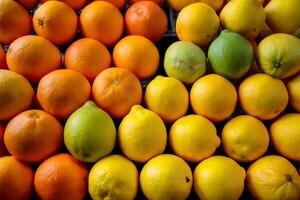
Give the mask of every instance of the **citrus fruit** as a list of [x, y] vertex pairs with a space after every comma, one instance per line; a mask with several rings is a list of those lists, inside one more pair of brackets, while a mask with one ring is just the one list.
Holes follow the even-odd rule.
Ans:
[[[120, 10], [126, 5], [126, 0], [102, 0], [100, 1], [104, 1], [108, 2], [112, 4]], [[98, 1], [96, 0], [91, 0], [94, 1]]]
[[127, 115], [123, 119], [119, 127], [118, 133], [118, 137], [119, 145], [123, 153], [131, 160], [144, 163], [153, 157], [158, 155], [162, 153], [165, 149], [167, 142], [167, 135], [166, 128], [163, 122], [158, 115], [153, 112], [138, 105], [135, 105]]
[[155, 42], [161, 39], [167, 30], [168, 22], [167, 16], [164, 11], [160, 7], [160, 6], [155, 3], [151, 1], [142, 1], [135, 3], [131, 7], [126, 11], [125, 18], [125, 22], [127, 33], [130, 35], [140, 35], [145, 37], [149, 39], [154, 42]]
[[97, 75], [106, 68], [110, 67], [111, 63], [111, 56], [107, 48], [101, 43], [96, 40], [88, 38], [82, 38], [72, 43], [68, 48], [65, 53], [64, 61], [66, 69], [71, 69], [76, 71], [80, 73], [86, 77], [90, 82], [93, 82]]
[[230, 116], [234, 111], [236, 106], [237, 100], [237, 93], [235, 88], [231, 82], [219, 75], [215, 74], [211, 74], [200, 78], [193, 84], [190, 94], [190, 99], [191, 105], [195, 113], [203, 116], [207, 118], [213, 122], [219, 122], [224, 120]]
[[0, 0], [0, 14], [1, 12], [0, 19], [0, 43], [5, 44], [10, 44], [16, 39], [22, 36], [30, 34], [32, 27], [31, 17], [30, 16], [26, 9], [16, 2], [11, 0]]
[[18, 73], [24, 76], [29, 80], [34, 82], [38, 82], [42, 77], [50, 72], [60, 68], [61, 64], [61, 54], [58, 48], [51, 43], [51, 42], [44, 38], [39, 36], [31, 35], [27, 35], [29, 36], [24, 36], [17, 39], [10, 45], [8, 49], [6, 59], [7, 57], [7, 64], [9, 69]]
[[113, 52], [113, 56], [114, 64], [118, 67], [125, 68], [129, 70], [135, 74], [139, 79], [145, 79], [150, 77], [154, 75], [158, 68], [159, 64], [159, 54], [158, 50], [154, 44], [148, 39], [142, 36], [133, 35], [131, 36], [127, 36], [118, 42], [114, 48]]
[[[251, 45], [242, 35], [226, 30], [222, 31], [218, 38], [213, 41], [210, 46], [208, 52], [208, 59], [211, 65], [213, 70], [217, 73], [227, 78], [232, 79], [239, 79], [246, 74], [249, 70], [253, 60], [253, 50]], [[226, 49], [226, 51], [223, 50]]]
[[0, 69], [5, 69], [6, 67], [6, 52], [5, 54], [4, 50], [0, 44]]
[[133, 200], [137, 194], [138, 188], [138, 171], [134, 164], [126, 158], [120, 155], [111, 155], [104, 158], [96, 163], [92, 168], [89, 174], [89, 184], [88, 184], [90, 196], [94, 199], [108, 199], [129, 200]]
[[298, 173], [295, 167], [286, 159], [282, 157], [273, 155], [261, 158], [252, 164], [249, 168], [247, 172], [247, 185], [250, 192], [255, 199], [259, 199], [288, 200], [298, 200], [300, 197], [300, 178]]
[[266, 17], [262, 4], [256, 0], [232, 0], [225, 5], [220, 14], [220, 20], [223, 27], [232, 31], [239, 33], [243, 35], [249, 39], [255, 39], [259, 33], [263, 28]]
[[38, 3], [38, 1], [36, 0], [14, 0], [17, 2], [25, 8], [28, 9], [32, 9], [36, 7]]
[[87, 188], [88, 170], [85, 165], [68, 154], [62, 153], [51, 157], [46, 160], [37, 168], [34, 179], [34, 187], [37, 194], [40, 199], [44, 199], [67, 200], [83, 200], [87, 192]]
[[[72, 8], [75, 10], [79, 10], [80, 8], [84, 7], [84, 6], [87, 2], [87, 0], [75, 0], [77, 1], [71, 0], [58, 0], [67, 4]], [[48, 0], [40, 0], [41, 3], [45, 3], [46, 1], [50, 1]], [[54, 0], [50, 0], [52, 1]]]
[[183, 84], [178, 80], [172, 77], [158, 76], [152, 80], [147, 86], [144, 99], [146, 104], [148, 108], [158, 114], [165, 122], [169, 123], [173, 122], [184, 115], [187, 111], [189, 104], [189, 95], [187, 90]]
[[299, 74], [288, 80], [287, 85], [286, 84], [289, 94], [289, 101], [291, 106], [298, 112], [300, 112], [300, 74]]
[[28, 162], [34, 163], [41, 162], [53, 154], [57, 152], [62, 145], [63, 141], [63, 128], [59, 121], [52, 116], [45, 112], [41, 110], [28, 110], [21, 113], [16, 116], [8, 123], [5, 131], [4, 140], [6, 146], [9, 152], [18, 159]]
[[234, 118], [227, 122], [223, 129], [222, 134], [222, 144], [225, 151], [228, 156], [238, 161], [243, 162], [251, 162], [259, 158], [264, 155], [268, 148], [269, 142], [269, 135], [267, 129], [262, 122], [255, 118], [251, 116], [247, 115], [242, 115]]
[[213, 8], [216, 12], [219, 12], [223, 6], [224, 0], [198, 0], [198, 2], [202, 2], [207, 4]]
[[208, 46], [210, 43], [217, 35], [220, 24], [219, 19], [214, 9], [208, 5], [204, 3], [194, 3], [187, 6], [181, 10], [176, 21], [176, 32], [179, 39], [183, 41], [189, 41], [194, 43], [200, 46]]
[[167, 0], [169, 6], [173, 9], [177, 11], [180, 11], [185, 7], [190, 4], [195, 3], [200, 1], [198, 0]]
[[140, 174], [140, 183], [142, 191], [148, 199], [165, 200], [172, 200], [170, 199], [182, 200], [187, 199], [190, 193], [192, 186], [193, 182], [193, 178], [191, 170], [188, 164], [182, 159], [174, 155], [168, 154], [164, 154], [153, 158], [144, 165]]
[[5, 146], [4, 141], [4, 136], [5, 128], [4, 124], [0, 123], [0, 157], [2, 157], [8, 155], [8, 152]]
[[298, 162], [300, 161], [300, 157], [299, 153], [300, 149], [300, 126], [299, 122], [300, 118], [300, 114], [296, 113], [291, 113], [293, 114], [287, 114], [283, 116], [274, 122], [271, 126], [270, 131], [270, 135], [273, 145], [274, 148], [281, 154], [285, 157], [289, 159], [294, 160]]
[[113, 46], [121, 37], [123, 33], [123, 28], [124, 23], [123, 21], [123, 17], [119, 10], [115, 6], [110, 3], [103, 1], [95, 1], [86, 6], [82, 11], [80, 15], [80, 30], [84, 37], [92, 38], [97, 40], [101, 42], [107, 46]]
[[68, 4], [58, 1], [48, 1], [43, 4], [34, 12], [33, 19], [33, 26], [36, 34], [45, 38], [57, 45], [64, 45], [70, 42], [75, 36], [77, 32], [78, 24], [78, 18], [75, 12]]
[[281, 0], [272, 0], [266, 5], [265, 10], [265, 11], [267, 15], [267, 19], [266, 21], [267, 23], [273, 31], [277, 32], [293, 34], [300, 26], [300, 17], [299, 15], [300, 1], [296, 0], [283, 1]]
[[11, 156], [6, 156], [4, 157], [0, 157], [0, 199], [3, 200], [30, 200], [31, 198], [32, 193], [33, 189], [32, 183], [33, 181], [34, 173], [30, 165], [16, 159], [15, 157]]
[[1, 84], [0, 91], [0, 119], [1, 121], [5, 121], [9, 120], [16, 115], [21, 112], [27, 109], [31, 106], [34, 95], [34, 91], [31, 85], [30, 84], [23, 76], [16, 73], [8, 70], [0, 69], [0, 86]]
[[[159, 5], [160, 5], [165, 1], [163, 0], [149, 0], [147, 1], [151, 1]], [[143, 0], [129, 0], [130, 4], [137, 3], [135, 2], [145, 1]]]
[[77, 109], [81, 106], [89, 99], [91, 87], [87, 79], [82, 75], [78, 72], [66, 69], [60, 69], [52, 72], [43, 77], [40, 81], [38, 85], [37, 92], [37, 99], [42, 108], [49, 113], [60, 119], [66, 119]]
[[300, 69], [300, 39], [294, 36], [288, 34], [282, 33], [274, 34], [267, 37], [262, 40], [259, 44], [257, 48], [257, 60], [260, 67], [264, 72], [268, 74], [277, 78], [284, 79], [296, 74]]
[[181, 81], [188, 84], [192, 84], [200, 77], [205, 73], [206, 69], [206, 58], [205, 54], [201, 48], [194, 44], [190, 42], [186, 41], [178, 41], [171, 44], [168, 48], [165, 53], [164, 62], [164, 68], [168, 76], [176, 78]]
[[218, 136], [217, 137], [217, 132], [216, 128], [212, 122], [205, 118], [199, 115], [187, 115], [177, 120], [171, 127], [169, 137], [171, 146], [175, 154], [187, 161], [194, 162], [198, 162], [212, 155], [220, 144], [220, 140]]
[[87, 101], [84, 105], [75, 111], [68, 119], [65, 125], [64, 132], [64, 141], [67, 148], [72, 155], [76, 158], [82, 161], [87, 162], [95, 162], [101, 158], [109, 154], [113, 149], [115, 144], [116, 138], [116, 131], [115, 126], [112, 120], [108, 114], [99, 108], [91, 101]]
[[284, 84], [281, 80], [274, 78], [266, 74], [256, 74], [251, 76], [246, 79], [240, 84], [238, 94], [239, 92], [239, 98], [240, 104], [242, 108], [246, 113], [262, 120], [270, 120], [274, 118], [280, 114], [286, 107], [288, 103], [288, 93], [286, 88]]
[[242, 194], [244, 187], [244, 182], [246, 177], [246, 173], [244, 169], [238, 165], [235, 161], [229, 158], [222, 156], [213, 156], [201, 162], [197, 166], [194, 172], [194, 189], [196, 193], [201, 200], [219, 199], [228, 200], [238, 200]]
[[93, 84], [92, 90], [92, 94], [96, 104], [101, 108], [105, 110], [112, 118], [121, 118], [125, 116], [130, 110], [133, 105], [140, 104], [142, 103], [142, 87], [140, 83], [138, 78], [132, 73], [126, 69], [113, 67], [105, 70], [100, 73], [96, 78]]

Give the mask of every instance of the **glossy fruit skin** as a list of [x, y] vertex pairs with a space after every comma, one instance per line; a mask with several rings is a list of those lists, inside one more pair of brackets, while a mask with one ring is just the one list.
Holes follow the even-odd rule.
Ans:
[[38, 1], [36, 0], [14, 0], [23, 6], [24, 8], [28, 9], [32, 9], [36, 7], [38, 3]]
[[198, 0], [167, 0], [169, 6], [176, 11], [180, 11], [185, 7], [190, 4], [198, 2]]
[[[137, 169], [133, 162], [124, 157], [120, 155], [111, 155], [102, 159], [95, 164], [92, 168], [89, 174], [89, 192], [93, 199], [111, 199], [128, 200], [132, 200], [136, 197], [138, 190], [138, 178], [139, 174]], [[106, 176], [108, 178], [102, 178]], [[126, 173], [123, 172], [126, 171]]]
[[[159, 5], [162, 5], [165, 0], [148, 0], [151, 1]], [[129, 0], [130, 4], [133, 4], [141, 1], [145, 1], [143, 0]]]
[[1, 0], [0, 3], [1, 12], [0, 17], [0, 43], [5, 44], [10, 44], [16, 39], [22, 36], [30, 34], [32, 30], [32, 25], [31, 18], [29, 14], [26, 9], [16, 2], [11, 0]]
[[289, 96], [289, 102], [292, 107], [298, 112], [300, 112], [300, 74], [298, 75], [297, 75], [288, 80], [288, 82], [286, 84], [287, 90], [288, 88]]
[[223, 8], [224, 0], [198, 0], [198, 2], [202, 2], [207, 4], [213, 8], [216, 12], [218, 12]]
[[121, 68], [114, 67], [105, 70], [100, 73], [96, 78], [93, 84], [92, 88], [92, 92], [93, 98], [98, 106], [106, 111], [112, 118], [116, 118], [120, 119], [129, 113], [132, 106], [142, 104], [142, 88], [141, 84], [136, 76], [128, 70]]
[[[58, 0], [61, 1], [67, 4], [75, 10], [75, 11], [80, 9], [80, 8], [84, 7], [87, 2], [87, 0], [75, 0], [77, 1], [71, 0]], [[48, 1], [50, 0], [38, 0], [42, 3], [44, 3]]]
[[[112, 4], [120, 10], [123, 9], [126, 4], [126, 0], [102, 0], [100, 1], [105, 1], [111, 3]], [[99, 1], [97, 0], [91, 0], [94, 1]]]

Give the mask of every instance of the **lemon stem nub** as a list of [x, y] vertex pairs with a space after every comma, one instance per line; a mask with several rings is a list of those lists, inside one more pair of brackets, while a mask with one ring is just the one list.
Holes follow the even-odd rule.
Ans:
[[281, 66], [281, 64], [279, 63], [275, 63], [274, 67], [276, 68], [280, 68]]
[[292, 182], [293, 178], [291, 175], [287, 175], [286, 177], [289, 182]]

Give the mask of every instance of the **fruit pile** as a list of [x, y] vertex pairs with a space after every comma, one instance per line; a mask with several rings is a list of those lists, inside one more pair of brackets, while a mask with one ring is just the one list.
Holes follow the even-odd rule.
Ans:
[[98, 1], [78, 0], [49, 1], [45, 0], [0, 0], [0, 85], [0, 200], [80, 200], [84, 199], [113, 200], [147, 199], [154, 200], [181, 200], [188, 199], [219, 200], [255, 199], [266, 200], [300, 200], [300, 178], [298, 170], [300, 166], [300, 38], [300, 0], [154, 0], [150, 1], [130, 0], [102, 0]]

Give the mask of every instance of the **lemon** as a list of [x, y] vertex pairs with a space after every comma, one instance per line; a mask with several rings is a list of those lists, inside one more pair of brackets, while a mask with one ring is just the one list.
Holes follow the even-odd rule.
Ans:
[[220, 144], [220, 140], [217, 135], [217, 131], [213, 123], [207, 119], [199, 115], [189, 115], [181, 118], [176, 121], [172, 126], [170, 130], [170, 136], [169, 134], [170, 142], [171, 146], [175, 154], [187, 161], [198, 162], [212, 155]]
[[289, 80], [288, 80], [287, 84], [287, 88], [289, 93], [290, 101], [291, 106], [298, 112], [300, 112], [300, 74], [298, 74], [298, 75], [294, 77]]
[[189, 104], [189, 95], [187, 90], [183, 84], [178, 80], [172, 77], [158, 76], [152, 80], [148, 85], [145, 92], [145, 102], [148, 108], [158, 114], [165, 122], [169, 123], [173, 122], [184, 115], [187, 111]]
[[179, 11], [183, 9], [185, 7], [190, 4], [198, 2], [200, 0], [169, 0], [167, 1], [169, 6], [173, 9], [177, 11]]
[[224, 120], [230, 116], [234, 111], [236, 106], [237, 100], [237, 93], [235, 88], [231, 82], [219, 75], [215, 74], [211, 74], [203, 77], [197, 80], [193, 85], [190, 94], [190, 98], [192, 107], [195, 113], [203, 116], [214, 122], [219, 122]]
[[198, 196], [202, 200], [214, 200], [218, 199], [227, 200], [238, 200], [242, 193], [244, 188], [244, 183], [246, 175], [245, 170], [241, 167], [233, 160], [229, 158], [222, 156], [213, 156], [201, 162], [196, 168], [194, 172], [194, 189]]
[[269, 135], [267, 130], [263, 123], [257, 119], [251, 116], [247, 115], [241, 115], [243, 116], [238, 116], [229, 121], [224, 127], [222, 133], [222, 144], [225, 151], [228, 156], [238, 161], [243, 162], [250, 162], [255, 160], [262, 156], [267, 150], [269, 142]]
[[83, 106], [75, 111], [68, 119], [65, 125], [64, 132], [64, 141], [67, 148], [72, 155], [76, 158], [84, 162], [94, 162], [107, 155], [110, 154], [114, 147], [116, 140], [116, 129], [113, 121], [108, 114], [104, 111], [97, 107], [95, 103], [91, 101], [87, 101]]
[[264, 10], [261, 4], [258, 0], [232, 0], [225, 5], [220, 14], [220, 20], [223, 27], [232, 31], [239, 33], [243, 35], [249, 39], [255, 39], [260, 32], [263, 28], [266, 17]]
[[282, 157], [273, 155], [275, 156], [268, 156], [261, 158], [252, 164], [249, 168], [247, 172], [247, 184], [248, 188], [252, 195], [255, 199], [266, 200], [300, 200], [300, 178], [298, 173], [295, 167], [286, 159]]
[[198, 0], [198, 2], [202, 2], [208, 4], [210, 6], [217, 12], [221, 9], [224, 3], [224, 0]]
[[300, 1], [298, 0], [272, 0], [265, 6], [265, 11], [267, 15], [267, 22], [271, 29], [276, 32], [286, 33], [293, 34], [300, 26]]
[[194, 3], [187, 6], [181, 10], [176, 21], [176, 32], [179, 39], [183, 41], [189, 41], [203, 47], [209, 45], [210, 43], [217, 35], [220, 24], [219, 19], [214, 9], [208, 5], [204, 3]]
[[88, 183], [88, 189], [91, 196], [93, 200], [133, 200], [137, 194], [138, 188], [138, 171], [134, 164], [131, 161], [124, 157], [119, 155], [110, 155], [97, 162], [92, 168], [89, 174]]
[[269, 120], [274, 118], [280, 114], [286, 107], [288, 103], [288, 93], [286, 88], [283, 82], [279, 79], [274, 78], [266, 74], [256, 74], [251, 76], [246, 79], [240, 84], [239, 91], [239, 96], [240, 104], [242, 108], [246, 113], [262, 120]]
[[299, 155], [300, 149], [300, 114], [292, 113], [294, 114], [288, 114], [283, 116], [276, 121], [271, 125], [270, 132], [271, 139], [273, 144], [274, 148], [286, 158], [300, 162], [300, 153]]
[[166, 128], [163, 122], [158, 115], [153, 112], [138, 105], [135, 105], [127, 115], [123, 119], [119, 127], [118, 134], [118, 139], [121, 149], [126, 156], [130, 159], [134, 161], [141, 162], [146, 162], [151, 158], [162, 153], [166, 147], [167, 139], [167, 135]]
[[155, 200], [185, 200], [190, 193], [193, 182], [193, 178], [192, 173], [190, 168], [186, 162], [180, 158], [174, 155], [168, 154], [164, 154], [153, 158], [145, 164], [140, 174], [140, 182], [141, 188], [144, 194], [148, 199]]

